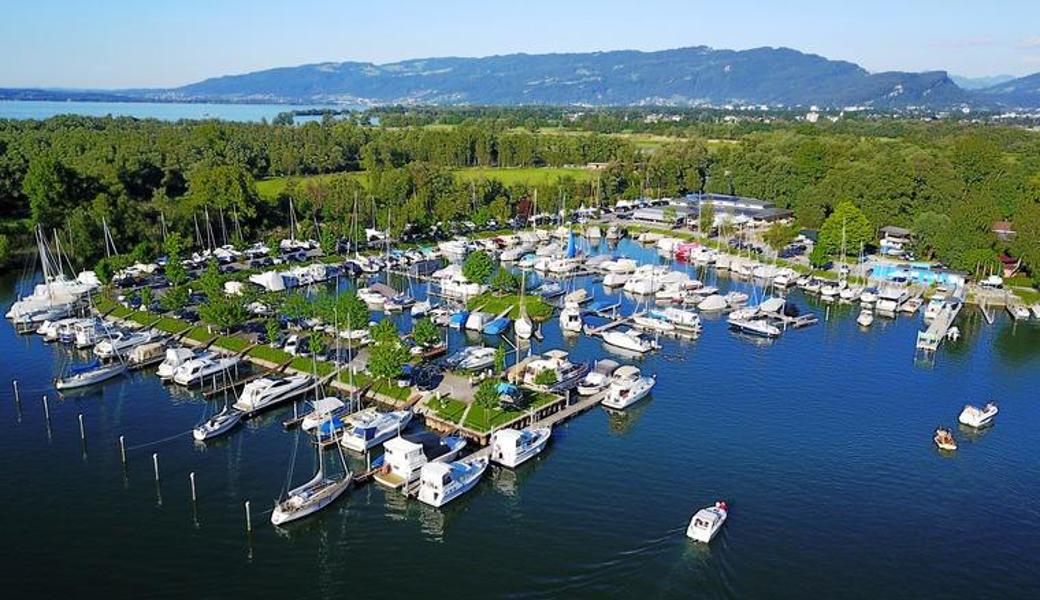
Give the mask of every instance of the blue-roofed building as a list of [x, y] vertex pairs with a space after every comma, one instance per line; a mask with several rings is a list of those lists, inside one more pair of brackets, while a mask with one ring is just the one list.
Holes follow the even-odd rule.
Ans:
[[716, 215], [726, 215], [761, 221], [775, 221], [791, 218], [793, 214], [792, 210], [776, 207], [773, 202], [747, 197], [713, 193], [694, 193], [686, 196], [685, 201], [694, 213], [698, 214], [702, 204], [710, 203], [715, 211]]

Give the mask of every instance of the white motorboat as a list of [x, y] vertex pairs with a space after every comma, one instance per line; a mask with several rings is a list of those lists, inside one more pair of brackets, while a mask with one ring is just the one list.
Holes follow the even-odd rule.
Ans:
[[410, 315], [413, 317], [420, 317], [424, 316], [432, 310], [433, 306], [429, 300], [423, 300], [415, 302], [410, 309]]
[[1030, 318], [1030, 310], [1026, 306], [1019, 304], [1009, 304], [1007, 307], [1008, 312], [1014, 320], [1026, 320]]
[[534, 331], [534, 327], [532, 321], [525, 315], [523, 315], [514, 322], [514, 330], [517, 336], [521, 339], [529, 339], [532, 335]]
[[166, 350], [164, 359], [159, 365], [157, 369], [157, 374], [160, 380], [167, 381], [173, 378], [177, 370], [188, 361], [196, 358], [196, 352], [190, 348], [184, 347], [179, 347], [175, 348], [170, 348]]
[[671, 333], [676, 330], [676, 326], [672, 323], [665, 319], [648, 312], [649, 313], [640, 314], [633, 316], [632, 321], [635, 326], [643, 330], [660, 333]]
[[890, 316], [894, 316], [899, 310], [909, 297], [909, 292], [906, 288], [891, 286], [880, 291], [877, 297], [876, 309], [879, 313]]
[[950, 430], [950, 429], [941, 427], [936, 429], [935, 433], [933, 437], [933, 441], [940, 450], [950, 452], [957, 450], [957, 443]]
[[667, 308], [650, 310], [649, 314], [656, 318], [662, 319], [672, 324], [677, 328], [688, 330], [699, 330], [701, 327], [701, 321], [699, 316], [695, 311], [674, 307], [665, 307]]
[[386, 301], [386, 297], [368, 287], [362, 287], [357, 290], [357, 295], [370, 309], [381, 309], [384, 305]]
[[310, 375], [302, 374], [295, 374], [287, 376], [266, 375], [246, 383], [234, 407], [247, 415], [251, 416], [315, 388], [314, 380]]
[[697, 304], [697, 310], [704, 312], [715, 312], [724, 310], [730, 306], [725, 297], [718, 294], [712, 294], [703, 299], [702, 301]]
[[658, 347], [657, 343], [636, 330], [632, 329], [624, 330], [610, 330], [602, 333], [602, 338], [606, 344], [625, 350], [642, 354], [654, 350]]
[[198, 441], [204, 441], [218, 437], [228, 432], [240, 423], [244, 413], [234, 408], [225, 406], [223, 410], [204, 421], [193, 429], [193, 438]]
[[604, 406], [617, 410], [622, 410], [645, 398], [650, 392], [655, 384], [655, 378], [642, 376], [638, 368], [630, 365], [625, 365], [618, 368], [615, 372], [612, 381], [602, 402]]
[[179, 385], [190, 386], [203, 383], [206, 378], [215, 376], [237, 365], [240, 360], [237, 356], [224, 357], [212, 356], [202, 356], [186, 362], [175, 371], [173, 381]]
[[826, 284], [821, 287], [820, 292], [820, 300], [826, 302], [834, 302], [837, 298], [840, 292], [838, 286], [834, 284]]
[[85, 322], [81, 322], [73, 326], [74, 342], [76, 348], [81, 349], [90, 348], [105, 338], [105, 328], [104, 324], [97, 320], [92, 319]]
[[583, 322], [581, 310], [577, 304], [567, 303], [561, 311], [559, 317], [559, 321], [561, 330], [566, 333], [576, 333], [582, 331]]
[[946, 294], [939, 292], [937, 292], [930, 297], [925, 309], [923, 317], [925, 321], [931, 321], [938, 317], [942, 310], [945, 304]]
[[94, 349], [94, 353], [100, 358], [104, 359], [116, 357], [118, 355], [124, 355], [129, 351], [136, 346], [154, 341], [157, 336], [149, 331], [139, 331], [133, 332], [118, 330], [108, 334], [105, 338], [98, 342]]
[[489, 462], [487, 458], [476, 458], [446, 463], [428, 463], [422, 466], [420, 476], [419, 501], [434, 507], [440, 507], [454, 500], [470, 490], [474, 487], [486, 470]]
[[483, 330], [484, 326], [494, 319], [494, 315], [486, 312], [474, 311], [467, 316], [464, 327], [467, 330], [475, 331], [479, 332]]
[[489, 367], [494, 363], [495, 348], [487, 347], [471, 347], [472, 351], [458, 365], [462, 370], [479, 371]]
[[63, 321], [56, 327], [57, 341], [65, 344], [74, 343], [77, 337], [77, 330], [81, 327], [94, 324], [95, 320], [92, 318], [77, 318]]
[[374, 481], [392, 489], [407, 488], [418, 480], [422, 467], [429, 463], [446, 463], [454, 460], [467, 444], [465, 438], [458, 436], [439, 437], [433, 434], [423, 433], [396, 437], [388, 440], [383, 445], [384, 450], [382, 465], [374, 474]]
[[868, 328], [873, 324], [874, 320], [874, 315], [872, 310], [868, 307], [864, 307], [860, 312], [857, 318], [857, 322], [861, 327]]
[[98, 360], [84, 365], [72, 366], [68, 375], [62, 378], [55, 379], [54, 384], [57, 390], [67, 390], [85, 387], [103, 382], [126, 373], [127, 366], [119, 361], [107, 364], [101, 364]]
[[611, 288], [622, 287], [629, 281], [631, 274], [626, 272], [608, 272], [605, 276], [602, 283], [604, 287]]
[[519, 430], [513, 429], [502, 429], [493, 433], [491, 439], [491, 461], [509, 468], [515, 468], [540, 453], [546, 446], [551, 436], [552, 431], [550, 427], [542, 427], [540, 428]]
[[712, 506], [699, 509], [691, 519], [686, 534], [688, 538], [707, 544], [715, 537], [727, 519], [728, 513], [727, 502], [719, 501]]
[[378, 446], [389, 439], [398, 435], [408, 425], [414, 414], [411, 410], [405, 410], [389, 412], [380, 412], [371, 407], [348, 416], [344, 419], [348, 424], [340, 438], [340, 442], [343, 447], [357, 452], [364, 452]]
[[615, 361], [608, 359], [604, 359], [597, 362], [591, 371], [586, 374], [577, 387], [578, 394], [582, 396], [590, 396], [605, 390], [612, 380], [613, 373], [619, 368], [619, 364]]
[[960, 414], [958, 419], [961, 424], [975, 428], [980, 428], [991, 425], [998, 412], [998, 407], [992, 402], [986, 404], [983, 408], [979, 408], [972, 405], [966, 405]]
[[738, 332], [760, 337], [772, 339], [781, 336], [781, 331], [777, 326], [770, 324], [766, 319], [747, 319], [731, 318], [727, 320], [730, 328]]
[[728, 306], [733, 308], [746, 305], [750, 299], [748, 294], [737, 291], [731, 291], [723, 296]]

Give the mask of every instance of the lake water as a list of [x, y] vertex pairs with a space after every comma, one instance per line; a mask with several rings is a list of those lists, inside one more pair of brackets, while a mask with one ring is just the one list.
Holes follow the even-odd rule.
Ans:
[[[70, 114], [88, 116], [126, 116], [174, 121], [182, 119], [217, 119], [231, 121], [257, 122], [263, 119], [270, 121], [280, 113], [294, 110], [323, 109], [341, 110], [350, 107], [334, 106], [271, 104], [232, 104], [186, 103], [110, 102], [15, 101], [0, 101], [0, 119], [45, 119], [58, 115]], [[298, 117], [296, 121], [301, 122], [318, 117]]]
[[[1034, 445], [1040, 425], [1040, 327], [999, 318], [991, 326], [971, 309], [960, 316], [961, 340], [943, 346], [933, 365], [915, 365], [913, 348], [921, 317], [880, 318], [868, 332], [857, 327], [853, 307], [825, 307], [795, 291], [791, 301], [821, 317], [820, 324], [765, 343], [730, 333], [722, 320], [708, 320], [699, 340], [662, 340], [662, 350], [636, 362], [659, 379], [651, 398], [618, 417], [597, 408], [556, 429], [548, 451], [515, 472], [493, 467], [472, 493], [439, 511], [371, 485], [362, 487], [313, 518], [283, 530], [269, 525], [269, 510], [284, 484], [295, 434], [281, 430], [285, 410], [248, 424], [222, 442], [196, 446], [185, 434], [139, 449], [135, 447], [187, 432], [208, 409], [201, 399], [160, 384], [152, 373], [138, 373], [83, 395], [61, 400], [51, 391], [49, 429], [39, 399], [67, 359], [61, 349], [1, 326], [0, 452], [4, 458], [2, 563], [9, 574], [6, 586], [15, 596], [97, 593], [120, 597], [287, 595], [295, 597], [458, 597], [895, 598], [1034, 598], [1040, 596], [1040, 466]], [[683, 533], [693, 511], [718, 499], [730, 501], [730, 520], [710, 547], [689, 542]], [[956, 416], [967, 401], [978, 405], [992, 399], [1001, 405], [996, 425], [978, 435], [956, 428]], [[601, 343], [588, 337], [564, 341], [554, 319], [535, 351], [563, 347], [582, 360], [608, 356]], [[961, 447], [954, 455], [942, 456], [930, 441], [936, 425], [953, 426]], [[656, 263], [656, 253], [626, 241], [615, 251]], [[301, 443], [295, 482], [312, 473], [314, 459]], [[721, 288], [752, 289], [702, 271], [700, 278]], [[242, 502], [253, 501], [254, 532], [245, 534]], [[116, 440], [122, 434], [131, 448], [125, 472], [120, 463]], [[200, 499], [191, 506], [187, 473], [196, 472]], [[153, 480], [151, 452], [160, 453], [161, 484]], [[9, 389], [15, 377], [23, 387], [20, 410]], [[88, 441], [81, 445], [77, 419], [82, 412]], [[12, 301], [12, 279], [3, 281], [4, 302]], [[459, 332], [451, 332], [453, 348], [465, 342]]]

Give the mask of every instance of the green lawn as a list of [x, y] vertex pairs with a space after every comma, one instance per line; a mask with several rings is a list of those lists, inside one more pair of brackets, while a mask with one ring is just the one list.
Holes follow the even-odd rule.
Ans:
[[214, 344], [214, 346], [233, 352], [239, 353], [246, 349], [251, 343], [250, 341], [240, 336], [234, 335], [229, 336], [220, 336]]
[[207, 343], [213, 340], [217, 337], [209, 332], [207, 328], [203, 326], [196, 326], [189, 331], [186, 335], [186, 337], [192, 340], [203, 343]]
[[524, 391], [530, 398], [529, 409], [519, 410], [486, 409], [478, 404], [474, 404], [466, 417], [464, 426], [477, 431], [486, 432], [493, 428], [509, 422], [525, 414], [532, 409], [537, 409], [557, 399], [557, 397], [547, 393]]
[[[318, 181], [325, 180], [342, 174], [340, 173], [327, 174], [302, 176], [292, 176], [274, 177], [262, 180], [256, 182], [256, 188], [259, 195], [267, 199], [275, 199], [284, 190], [291, 179], [295, 179], [299, 183], [303, 183], [309, 181]], [[367, 187], [368, 183], [367, 174], [361, 170], [356, 172], [347, 172], [346, 175], [353, 178], [357, 178], [361, 183]]]
[[159, 316], [150, 312], [137, 310], [139, 311], [134, 311], [134, 314], [130, 315], [129, 319], [142, 325], [150, 326], [151, 324], [156, 322], [159, 318]]
[[284, 364], [293, 357], [280, 349], [274, 348], [268, 345], [258, 345], [251, 349], [247, 355], [279, 365]]
[[176, 334], [184, 331], [191, 327], [191, 324], [182, 320], [170, 317], [162, 317], [155, 326], [155, 328], [167, 333]]
[[[490, 292], [470, 299], [467, 304], [469, 310], [480, 310], [496, 315], [500, 314], [512, 305], [508, 318], [515, 319], [519, 317], [519, 295], [512, 294], [499, 297]], [[539, 297], [535, 296], [524, 296], [524, 302], [528, 316], [535, 321], [544, 321], [551, 317], [554, 308]]]
[[290, 364], [290, 367], [305, 373], [315, 373], [320, 377], [324, 377], [330, 375], [335, 369], [335, 364], [326, 361], [314, 360], [309, 357], [295, 357]]
[[427, 403], [428, 407], [435, 411], [438, 417], [453, 423], [458, 423], [465, 411], [467, 405], [462, 401], [449, 397], [445, 397], [438, 400], [432, 400]]
[[1027, 304], [1032, 304], [1040, 302], [1040, 291], [1033, 289], [1020, 287], [1013, 289], [1013, 293], [1023, 302]]

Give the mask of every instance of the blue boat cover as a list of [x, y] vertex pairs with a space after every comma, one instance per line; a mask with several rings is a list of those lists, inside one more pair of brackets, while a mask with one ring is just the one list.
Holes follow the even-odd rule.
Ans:
[[574, 258], [576, 252], [575, 237], [572, 229], [568, 236], [568, 243], [566, 251], [566, 258]]
[[76, 375], [88, 372], [98, 368], [102, 365], [99, 360], [91, 361], [93, 362], [77, 365], [73, 365], [69, 368], [72, 375]]

